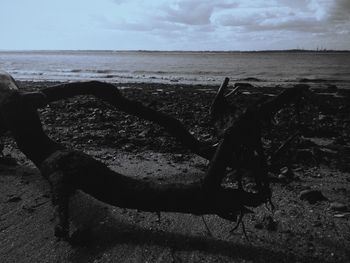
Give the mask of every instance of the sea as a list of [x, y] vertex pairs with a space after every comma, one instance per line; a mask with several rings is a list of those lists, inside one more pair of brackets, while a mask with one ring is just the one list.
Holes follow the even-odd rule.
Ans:
[[283, 85], [287, 86], [299, 83], [304, 83], [314, 86], [326, 87], [330, 85], [335, 85], [340, 88], [350, 88], [350, 52], [309, 52], [305, 51], [263, 52], [190, 52], [171, 51], [167, 52], [159, 51], [0, 51], [0, 70], [8, 71], [16, 80], [33, 81], [75, 81], [96, 80], [117, 83], [150, 83], [219, 85], [225, 77], [229, 77], [231, 82], [247, 82], [259, 86]]

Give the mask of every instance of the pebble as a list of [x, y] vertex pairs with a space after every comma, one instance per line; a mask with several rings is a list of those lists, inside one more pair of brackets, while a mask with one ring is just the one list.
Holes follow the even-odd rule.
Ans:
[[286, 175], [289, 171], [289, 168], [288, 167], [284, 167], [280, 169], [281, 174], [282, 174]]
[[346, 216], [346, 214], [335, 214], [334, 217], [337, 218], [345, 218]]
[[286, 176], [283, 174], [279, 174], [278, 177], [278, 179], [282, 181], [286, 179]]
[[330, 208], [335, 211], [344, 212], [348, 211], [347, 210], [347, 206], [345, 204], [338, 202], [334, 202], [330, 204]]

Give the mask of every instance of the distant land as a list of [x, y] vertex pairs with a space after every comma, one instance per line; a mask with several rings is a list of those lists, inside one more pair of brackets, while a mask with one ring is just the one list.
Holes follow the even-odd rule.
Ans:
[[[318, 53], [339, 53], [350, 52], [350, 50], [335, 50], [321, 49], [317, 50], [297, 49], [288, 49], [286, 50], [249, 50], [245, 51], [235, 50], [224, 50], [222, 51], [210, 50], [163, 50], [165, 51], [159, 50], [115, 50], [115, 52], [179, 52], [200, 53], [280, 53], [284, 52], [284, 53], [288, 52], [293, 53], [302, 53], [300, 52], [311, 53], [313, 52]], [[114, 51], [112, 50], [104, 50], [107, 51]], [[93, 51], [95, 50], [90, 50]]]
[[174, 53], [178, 52], [185, 53], [283, 53], [339, 53], [346, 53], [350, 52], [350, 50], [342, 50], [320, 49], [302, 49], [268, 50], [241, 50], [243, 51], [237, 50], [197, 50], [98, 50], [91, 50], [87, 49], [87, 50], [82, 49], [74, 50], [4, 50], [0, 50], [0, 52], [139, 52], [150, 53], [165, 52]]

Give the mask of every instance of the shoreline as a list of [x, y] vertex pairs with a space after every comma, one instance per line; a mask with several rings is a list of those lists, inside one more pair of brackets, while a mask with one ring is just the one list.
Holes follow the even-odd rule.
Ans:
[[[17, 77], [16, 79], [20, 82], [27, 83], [43, 83], [44, 85], [48, 83], [62, 83], [76, 81], [91, 81], [95, 80], [112, 83], [118, 85], [160, 85], [183, 86], [197, 86], [216, 87], [220, 85], [224, 77], [208, 77], [208, 79], [196, 80], [188, 80], [180, 76], [167, 75], [163, 76], [162, 75], [156, 76], [149, 75], [148, 77], [141, 77], [137, 75], [116, 76], [112, 73], [107, 72], [105, 76], [97, 76], [99, 75], [88, 77], [71, 76], [61, 79], [55, 79], [47, 80], [47, 76], [43, 79], [37, 78], [35, 80]], [[309, 78], [304, 78], [292, 80], [267, 80], [250, 77], [239, 79], [230, 78], [231, 84], [240, 83], [247, 85], [251, 85], [257, 88], [269, 88], [276, 87], [289, 88], [295, 85], [304, 84], [308, 85], [312, 88], [321, 89], [328, 89], [336, 87], [337, 89], [346, 90], [350, 90], [350, 82], [346, 80], [335, 79]]]

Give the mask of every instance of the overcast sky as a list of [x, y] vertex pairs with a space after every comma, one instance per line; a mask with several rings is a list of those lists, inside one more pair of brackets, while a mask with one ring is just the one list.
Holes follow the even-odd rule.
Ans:
[[350, 49], [350, 0], [162, 0], [20, 0], [1, 0], [0, 7], [0, 49], [102, 49], [125, 50], [246, 50], [291, 49], [297, 48], [310, 49], [324, 48], [331, 49]]

